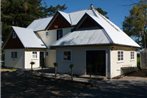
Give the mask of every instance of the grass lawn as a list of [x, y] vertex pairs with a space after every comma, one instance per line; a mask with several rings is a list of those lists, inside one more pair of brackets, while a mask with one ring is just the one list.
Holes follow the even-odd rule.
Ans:
[[17, 70], [14, 68], [0, 68], [0, 72], [13, 72]]

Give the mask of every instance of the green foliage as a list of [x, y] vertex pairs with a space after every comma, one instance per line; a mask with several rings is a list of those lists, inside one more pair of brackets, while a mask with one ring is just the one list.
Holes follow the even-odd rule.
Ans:
[[59, 66], [58, 65], [55, 61], [54, 66], [55, 67]]
[[102, 9], [100, 8], [96, 8], [96, 10], [107, 18], [109, 18], [107, 15], [108, 13]]
[[[142, 0], [138, 3], [139, 4], [134, 5], [132, 9], [130, 10], [130, 14], [127, 18], [126, 16], [125, 19], [123, 23], [123, 29], [129, 36], [133, 36], [136, 37], [136, 41], [139, 43], [140, 43], [144, 46], [145, 46], [145, 42], [144, 39], [145, 35], [147, 37], [147, 31], [146, 33], [145, 30], [147, 27], [147, 3], [146, 3]], [[145, 41], [146, 39], [146, 43], [147, 43], [147, 39], [146, 37]]]
[[9, 34], [11, 30], [11, 27], [12, 25], [17, 26], [25, 27], [27, 26], [35, 19], [48, 16], [53, 14], [58, 10], [65, 10], [67, 7], [64, 5], [51, 6], [49, 7], [45, 6], [42, 4], [42, 0], [2, 0], [1, 3], [1, 7], [2, 15], [1, 13], [2, 19], [2, 31], [3, 41], [5, 41]]

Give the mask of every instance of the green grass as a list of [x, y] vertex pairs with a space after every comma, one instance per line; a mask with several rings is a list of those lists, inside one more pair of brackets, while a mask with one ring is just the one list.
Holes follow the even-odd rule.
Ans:
[[14, 68], [0, 68], [0, 72], [12, 72], [17, 70]]

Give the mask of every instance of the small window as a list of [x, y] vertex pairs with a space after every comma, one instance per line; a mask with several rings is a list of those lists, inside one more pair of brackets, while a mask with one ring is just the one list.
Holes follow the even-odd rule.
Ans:
[[47, 37], [49, 35], [47, 31], [46, 34]]
[[130, 55], [131, 59], [134, 59], [134, 52], [131, 52]]
[[63, 31], [64, 30], [61, 29], [57, 30], [57, 40], [61, 38], [62, 36], [63, 38]]
[[32, 56], [33, 58], [37, 58], [37, 52], [32, 52]]
[[17, 52], [11, 52], [11, 58], [17, 58]]
[[12, 38], [15, 39], [16, 37], [16, 35], [13, 31]]
[[123, 51], [118, 51], [118, 61], [124, 60], [123, 59]]
[[71, 51], [64, 51], [64, 60], [71, 60]]

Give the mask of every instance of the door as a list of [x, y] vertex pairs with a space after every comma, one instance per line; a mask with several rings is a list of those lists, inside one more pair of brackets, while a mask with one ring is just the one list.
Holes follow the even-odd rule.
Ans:
[[44, 52], [40, 52], [40, 67], [44, 68], [45, 66], [45, 56]]
[[106, 73], [105, 69], [106, 71], [106, 59], [105, 54], [106, 56], [105, 51], [101, 50], [89, 50], [91, 51], [86, 51], [86, 68], [87, 74], [100, 75], [105, 76], [105, 71]]

